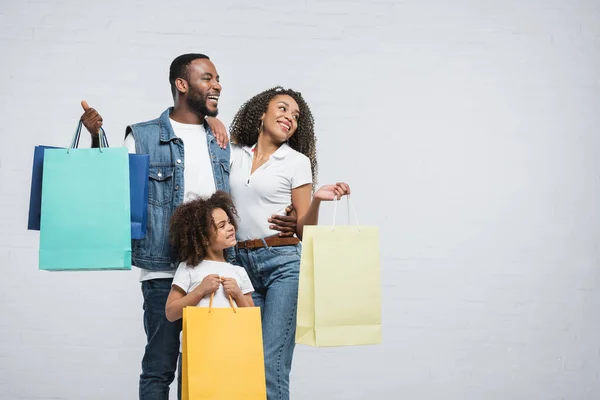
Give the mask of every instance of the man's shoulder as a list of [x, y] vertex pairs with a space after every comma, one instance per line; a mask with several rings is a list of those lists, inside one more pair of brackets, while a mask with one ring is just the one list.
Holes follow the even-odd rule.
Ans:
[[160, 121], [160, 117], [152, 120], [141, 122], [135, 123], [127, 126], [125, 134], [126, 138], [131, 132], [136, 140], [141, 138], [139, 137], [148, 137], [146, 138], [157, 137], [161, 134]]
[[168, 117], [171, 111], [171, 108], [167, 108], [159, 117], [146, 121], [139, 122], [132, 124], [127, 127], [128, 131], [132, 129], [158, 126], [162, 123], [161, 120], [164, 121], [166, 117], [168, 121]]
[[160, 118], [161, 117], [150, 120], [141, 122], [139, 122], [132, 124], [129, 125], [128, 128], [139, 128], [151, 126], [158, 126], [160, 123]]

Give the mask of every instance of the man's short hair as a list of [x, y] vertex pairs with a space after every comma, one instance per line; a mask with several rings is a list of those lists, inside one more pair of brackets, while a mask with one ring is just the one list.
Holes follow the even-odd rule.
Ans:
[[190, 53], [181, 55], [174, 59], [170, 65], [169, 80], [173, 97], [174, 99], [177, 90], [175, 84], [175, 80], [179, 78], [187, 80], [189, 79], [188, 74], [188, 67], [191, 62], [197, 59], [210, 59], [207, 55], [198, 53]]

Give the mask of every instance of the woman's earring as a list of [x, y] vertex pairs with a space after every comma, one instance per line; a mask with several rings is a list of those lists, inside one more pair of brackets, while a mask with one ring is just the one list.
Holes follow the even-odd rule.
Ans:
[[263, 120], [261, 120], [260, 125], [258, 129], [258, 134], [260, 135], [262, 133], [263, 129]]

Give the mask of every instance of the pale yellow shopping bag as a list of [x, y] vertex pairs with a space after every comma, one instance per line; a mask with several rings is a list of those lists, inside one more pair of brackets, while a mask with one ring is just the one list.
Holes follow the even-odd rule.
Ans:
[[184, 307], [183, 313], [182, 356], [182, 400], [266, 400], [266, 388], [260, 307], [251, 307], [235, 308], [230, 297], [231, 308], [212, 308], [213, 293], [209, 307]]
[[[379, 236], [377, 227], [353, 225], [343, 226], [304, 226], [300, 271], [296, 336], [296, 343], [319, 347], [326, 346], [341, 346], [375, 344], [381, 343], [381, 302], [380, 279]], [[348, 208], [352, 204], [348, 198]]]

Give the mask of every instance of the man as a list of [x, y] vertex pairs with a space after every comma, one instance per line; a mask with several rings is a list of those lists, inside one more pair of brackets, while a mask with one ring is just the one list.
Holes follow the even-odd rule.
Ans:
[[[139, 386], [139, 400], [161, 400], [169, 398], [169, 386], [174, 379], [179, 351], [179, 336], [181, 329], [181, 320], [171, 323], [165, 318], [165, 305], [178, 262], [169, 246], [169, 220], [175, 208], [183, 202], [198, 196], [209, 196], [217, 190], [229, 191], [229, 165], [230, 151], [225, 131], [220, 122], [214, 118], [218, 113], [218, 101], [222, 89], [215, 66], [205, 54], [185, 54], [176, 58], [171, 64], [169, 78], [175, 106], [168, 109], [157, 119], [128, 126], [126, 130], [125, 146], [133, 153], [150, 154], [148, 216], [146, 238], [132, 242], [132, 264], [142, 269], [140, 278], [144, 300], [144, 326], [147, 338]], [[84, 101], [82, 105], [85, 110], [81, 120], [92, 135], [92, 147], [98, 147], [98, 133], [102, 123], [102, 117]], [[281, 235], [292, 235], [295, 229], [296, 216], [273, 216], [274, 229], [281, 231]], [[211, 127], [221, 131], [219, 145]], [[210, 123], [206, 123], [206, 117], [212, 117]]]

